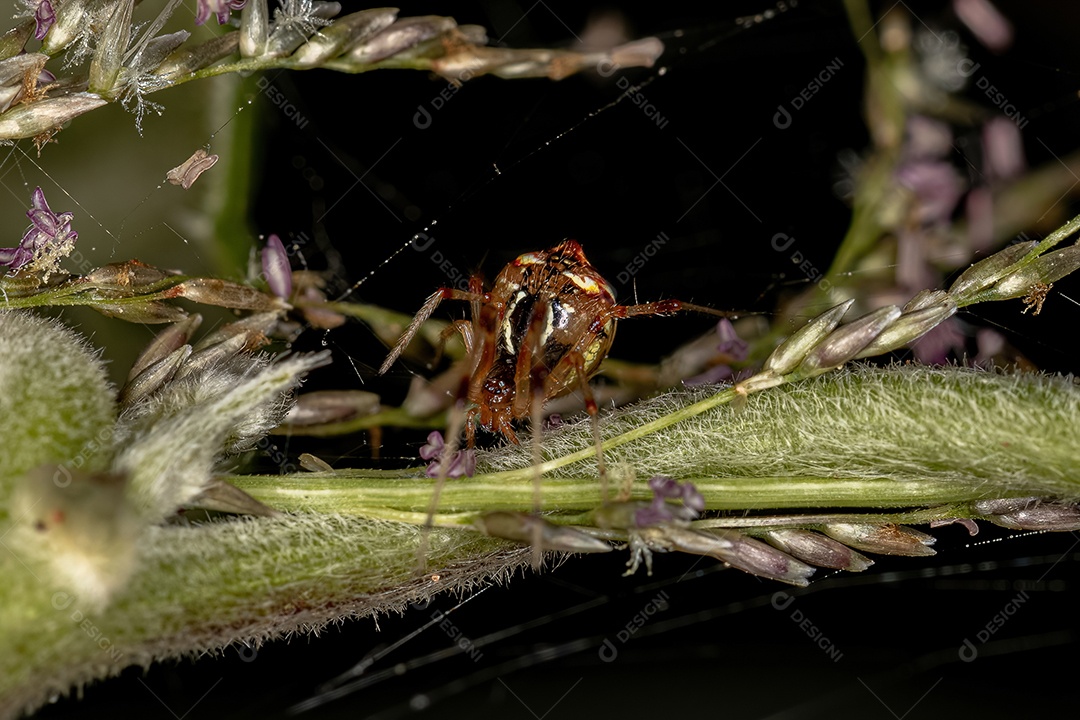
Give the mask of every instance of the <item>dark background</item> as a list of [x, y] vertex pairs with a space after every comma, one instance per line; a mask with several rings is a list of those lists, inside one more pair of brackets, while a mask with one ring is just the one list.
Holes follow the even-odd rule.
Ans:
[[[271, 106], [264, 108], [265, 151], [254, 213], [259, 232], [306, 238], [305, 258], [312, 268], [333, 270], [342, 289], [375, 271], [351, 296], [411, 313], [446, 278], [430, 257], [436, 249], [462, 272], [482, 271], [490, 280], [512, 257], [573, 236], [626, 300], [635, 289], [617, 275], [661, 231], [670, 241], [635, 277], [641, 300], [676, 297], [720, 308], [772, 311], [783, 294], [802, 290], [805, 277], [769, 244], [776, 232], [795, 236], [812, 264], [824, 271], [849, 222], [849, 209], [834, 193], [843, 150], [864, 151], [870, 142], [862, 119], [863, 63], [839, 2], [803, 3], [751, 28], [740, 29], [735, 20], [773, 8], [766, 3], [728, 2], [708, 11], [697, 4], [669, 2], [647, 9], [623, 8], [635, 36], [658, 35], [668, 48], [657, 69], [572, 77], [564, 81], [476, 79], [433, 110], [447, 81], [416, 72], [274, 74], [272, 81], [308, 121], [302, 130]], [[509, 586], [492, 588], [450, 617], [472, 641], [502, 631], [508, 636], [481, 648], [479, 662], [462, 655], [387, 679], [312, 713], [320, 717], [399, 717], [431, 701], [430, 713], [455, 717], [556, 718], [692, 713], [709, 717], [940, 717], [959, 712], [988, 717], [1053, 715], [1073, 710], [1078, 541], [1071, 533], [1025, 537], [967, 548], [969, 542], [1006, 535], [987, 528], [973, 541], [959, 526], [937, 530], [939, 555], [930, 559], [884, 558], [864, 574], [827, 578], [800, 592], [681, 554], [657, 557], [655, 576], [622, 577], [626, 554], [569, 559], [554, 572], [517, 576]], [[356, 621], [314, 636], [270, 643], [253, 660], [230, 648], [221, 658], [162, 665], [90, 687], [81, 701], [63, 700], [39, 716], [246, 717], [277, 716], [376, 648], [396, 641], [456, 602], [446, 597], [398, 617]], [[1017, 26], [1017, 43], [1007, 54], [993, 57], [960, 30], [975, 57], [1030, 120], [1023, 139], [1033, 168], [1074, 150], [1077, 144], [1075, 21], [1052, 3], [998, 3]], [[560, 46], [582, 31], [594, 5], [555, 3], [415, 4], [401, 14], [453, 14], [459, 22], [484, 24], [493, 40], [515, 48]], [[998, 328], [1042, 369], [1077, 370], [1071, 339], [1077, 307], [1063, 298], [1052, 298], [1041, 317], [1020, 319], [1016, 307], [980, 309], [964, 321]], [[326, 386], [371, 388], [393, 404], [404, 394], [410, 374], [401, 364], [386, 379], [373, 376], [386, 351], [363, 326], [351, 325], [326, 337], [342, 361], [319, 381]], [[651, 362], [713, 325], [712, 320], [691, 316], [623, 322], [612, 355]], [[772, 122], [774, 113], [837, 57], [844, 66], [781, 131]], [[434, 627], [371, 667], [374, 674], [451, 644]], [[640, 91], [667, 122], [663, 128], [628, 100], [592, 116], [619, 96], [618, 77], [649, 83]], [[668, 605], [629, 641], [620, 644], [617, 633], [661, 591]], [[917, 17], [939, 29], [959, 27], [946, 4], [910, 3]], [[423, 434], [386, 432], [384, 456], [413, 456]], [[338, 464], [368, 462], [371, 450], [361, 435], [337, 445]], [[976, 634], [1023, 591], [1022, 605], [985, 645]], [[407, 249], [384, 265], [382, 261], [424, 229], [437, 240], [425, 253]], [[617, 644], [618, 658], [608, 664], [597, 655], [604, 637]], [[958, 653], [966, 637], [978, 645], [976, 661], [962, 663]], [[421, 130], [412, 121], [420, 105], [432, 112], [431, 126]], [[836, 661], [807, 634], [824, 636], [840, 655]], [[298, 344], [320, 345], [324, 335], [310, 332]], [[546, 620], [519, 634], [513, 628], [538, 617]], [[450, 306], [441, 317], [462, 317], [466, 308]], [[779, 611], [777, 591], [796, 597]]]

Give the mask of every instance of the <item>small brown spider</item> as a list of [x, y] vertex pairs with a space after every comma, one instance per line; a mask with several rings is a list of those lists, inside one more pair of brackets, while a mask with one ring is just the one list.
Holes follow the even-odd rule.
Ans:
[[479, 276], [471, 278], [468, 291], [442, 287], [429, 297], [379, 369], [385, 374], [440, 303], [448, 298], [472, 303], [472, 320], [458, 320], [450, 327], [461, 334], [467, 351], [467, 380], [463, 384], [463, 396], [470, 404], [465, 423], [468, 446], [475, 445], [474, 419], [479, 416], [479, 426], [518, 442], [512, 422], [529, 417], [536, 418], [545, 402], [580, 388], [589, 414], [596, 418], [597, 406], [588, 383], [611, 348], [617, 320], [635, 316], [664, 314], [688, 310], [729, 317], [727, 313], [673, 299], [630, 305], [617, 304], [613, 288], [588, 261], [578, 242], [568, 239], [547, 250], [523, 254], [507, 265], [498, 275], [491, 290], [484, 293]]
[[1028, 294], [1023, 300], [1025, 307], [1021, 314], [1026, 314], [1028, 310], [1034, 308], [1033, 316], [1039, 315], [1051, 289], [1053, 288], [1053, 283], [1045, 284], [1047, 283], [1038, 282], [1033, 285]]

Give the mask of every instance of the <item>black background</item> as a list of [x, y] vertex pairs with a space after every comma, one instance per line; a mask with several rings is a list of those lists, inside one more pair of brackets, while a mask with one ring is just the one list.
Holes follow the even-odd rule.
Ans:
[[[671, 240], [635, 277], [641, 300], [675, 297], [721, 308], [773, 311], [781, 294], [802, 289], [805, 276], [769, 245], [776, 232], [795, 236], [813, 265], [824, 271], [849, 222], [849, 210], [834, 194], [842, 150], [863, 151], [870, 143], [862, 118], [863, 64], [840, 3], [803, 3], [758, 26], [739, 30], [735, 20], [772, 7], [743, 1], [709, 8], [669, 1], [658, 7], [623, 10], [636, 36], [655, 34], [665, 40], [664, 73], [635, 69], [605, 79], [589, 74], [561, 81], [476, 79], [432, 111], [447, 81], [415, 72], [275, 74], [271, 79], [308, 121], [302, 130], [272, 107], [265, 107], [265, 147], [254, 214], [260, 232], [310, 238], [304, 257], [315, 268], [331, 267], [343, 288], [376, 271], [352, 296], [410, 313], [446, 278], [430, 257], [435, 249], [462, 272], [482, 271], [490, 279], [512, 257], [574, 236], [625, 300], [635, 288], [615, 279], [628, 262], [662, 231]], [[1077, 540], [1072, 534], [1033, 536], [969, 548], [965, 531], [955, 526], [937, 530], [939, 555], [931, 559], [883, 558], [863, 575], [822, 579], [800, 592], [687, 556], [658, 556], [655, 576], [622, 577], [625, 554], [570, 559], [552, 573], [519, 575], [509, 586], [492, 588], [451, 616], [472, 640], [550, 614], [538, 627], [485, 646], [479, 663], [463, 656], [404, 673], [315, 711], [320, 718], [412, 715], [410, 700], [428, 695], [440, 717], [558, 718], [690, 713], [705, 717], [942, 717], [960, 712], [989, 717], [1053, 715], [1073, 710]], [[128, 711], [146, 717], [275, 717], [379, 646], [395, 641], [456, 601], [439, 597], [430, 608], [395, 617], [350, 622], [316, 637], [271, 643], [249, 662], [232, 648], [221, 658], [162, 665], [90, 687], [80, 702], [63, 700], [40, 717], [93, 716]], [[1000, 3], [1019, 29], [1015, 48], [992, 57], [961, 31], [976, 58], [1031, 121], [1023, 136], [1031, 166], [1052, 162], [1077, 147], [1075, 25], [1053, 3]], [[492, 40], [514, 47], [556, 47], [582, 31], [592, 5], [554, 3], [414, 5], [401, 14], [439, 13], [488, 27]], [[1044, 370], [1076, 370], [1071, 338], [1077, 306], [1057, 297], [1038, 318], [1020, 318], [1016, 307], [980, 309], [964, 321], [998, 327]], [[365, 328], [352, 325], [327, 337], [342, 361], [318, 382], [330, 387], [364, 387], [396, 403], [408, 385], [409, 371], [399, 366], [385, 379], [373, 377], [385, 351]], [[650, 362], [713, 325], [712, 320], [689, 316], [622, 323], [612, 355]], [[773, 115], [835, 58], [844, 64], [782, 131], [773, 124]], [[970, 663], [957, 652], [1023, 591], [1028, 599]], [[374, 665], [373, 673], [451, 644], [436, 627]], [[641, 91], [667, 122], [662, 128], [629, 100], [589, 117], [618, 97], [617, 77], [649, 82]], [[625, 644], [617, 633], [662, 590], [668, 606]], [[384, 456], [413, 456], [423, 434], [387, 432]], [[912, 3], [920, 20], [939, 28], [958, 27], [944, 4]], [[370, 450], [360, 435], [337, 445], [338, 464], [368, 462]], [[437, 219], [429, 252], [406, 250], [382, 267], [384, 259]], [[842, 655], [835, 663], [791, 617], [797, 609]], [[617, 644], [618, 658], [607, 664], [597, 655], [604, 637]], [[431, 126], [421, 130], [412, 121], [420, 105], [432, 110]], [[565, 618], [554, 614], [595, 598], [607, 598]], [[773, 608], [778, 590], [797, 597], [785, 610]], [[323, 334], [309, 333], [298, 344], [320, 345]], [[987, 528], [976, 540], [1005, 535]], [[447, 309], [442, 317], [461, 317], [461, 307]]]

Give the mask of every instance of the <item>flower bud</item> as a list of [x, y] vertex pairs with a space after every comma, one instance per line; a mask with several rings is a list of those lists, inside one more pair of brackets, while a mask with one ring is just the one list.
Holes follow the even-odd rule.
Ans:
[[798, 586], [809, 585], [809, 577], [815, 572], [814, 568], [764, 543], [733, 530], [718, 530], [700, 531], [672, 526], [656, 526], [640, 530], [642, 535], [650, 545], [657, 544], [660, 548], [672, 549], [687, 553], [714, 557], [733, 567], [758, 576], [772, 579]]
[[1012, 529], [1042, 531], [1073, 531], [1080, 530], [1080, 505], [1046, 501], [1039, 498], [1018, 498], [1001, 500], [981, 501], [972, 504], [975, 510], [997, 525]]
[[347, 58], [351, 64], [367, 65], [375, 63], [413, 47], [424, 41], [430, 40], [456, 27], [456, 23], [452, 17], [430, 16], [400, 18], [373, 37], [356, 44], [349, 52]]
[[980, 500], [972, 503], [972, 508], [974, 512], [980, 515], [993, 515], [1017, 512], [1040, 502], [1041, 498], [1035, 497], [1024, 497], [1020, 498], [1011, 498]]
[[975, 536], [979, 533], [979, 528], [975, 520], [968, 518], [955, 517], [953, 518], [941, 518], [933, 520], [929, 523], [930, 528], [936, 528], [956, 524], [960, 525], [968, 531], [969, 536]]
[[802, 529], [780, 529], [767, 532], [763, 537], [768, 543], [800, 560], [815, 566], [856, 572], [860, 572], [873, 565], [873, 561], [843, 544], [814, 531]]
[[940, 303], [902, 314], [854, 357], [858, 358], [869, 357], [891, 351], [912, 342], [925, 334], [955, 313], [957, 308], [954, 302], [943, 292], [943, 299]]
[[24, 78], [28, 73], [32, 72], [36, 75], [50, 58], [42, 53], [24, 53], [0, 61], [0, 85], [21, 84]]
[[183, 345], [165, 356], [147, 366], [128, 380], [119, 393], [119, 401], [122, 406], [128, 407], [148, 396], [174, 377], [178, 369], [182, 366], [192, 353], [191, 345]]
[[112, 98], [130, 40], [132, 12], [135, 0], [113, 0], [104, 15], [106, 19], [104, 30], [96, 35], [95, 53], [90, 66], [88, 87], [89, 91]]
[[275, 517], [282, 514], [278, 511], [257, 500], [244, 491], [220, 479], [211, 479], [201, 493], [191, 500], [189, 504], [205, 510], [235, 514], [249, 515], [259, 517]]
[[298, 458], [301, 469], [310, 472], [314, 472], [331, 473], [335, 472], [331, 465], [317, 456], [309, 453], [301, 453]]
[[341, 5], [337, 2], [323, 2], [319, 0], [314, 0], [304, 22], [277, 28], [271, 35], [267, 42], [264, 55], [268, 57], [284, 57], [290, 55], [301, 45], [306, 41], [311, 34], [309, 28], [315, 25], [327, 25], [325, 21], [338, 15], [341, 11]]
[[316, 33], [292, 55], [292, 59], [301, 67], [313, 67], [339, 55], [347, 49], [370, 39], [394, 22], [398, 12], [397, 8], [376, 8], [353, 13], [337, 19], [331, 26]]
[[0, 115], [0, 140], [11, 140], [33, 137], [59, 127], [78, 116], [107, 104], [107, 100], [95, 94], [82, 92], [37, 101], [33, 103], [19, 105]]
[[[27, 42], [35, 30], [36, 21], [32, 18], [19, 24], [0, 35], [0, 59], [7, 59], [16, 56], [22, 52]], [[45, 41], [48, 42], [48, 34]]]
[[64, 49], [85, 30], [90, 18], [86, 17], [88, 9], [91, 3], [68, 0], [67, 2], [57, 3], [56, 18], [42, 42], [41, 51], [50, 56], [55, 56]]
[[646, 37], [617, 46], [610, 50], [610, 58], [612, 63], [623, 68], [638, 67], [651, 68], [664, 51], [664, 44], [657, 37]]
[[278, 235], [272, 234], [268, 237], [266, 245], [261, 252], [262, 273], [272, 293], [277, 296], [286, 300], [291, 296], [293, 284], [291, 267], [289, 257], [285, 248]]
[[200, 372], [209, 367], [220, 364], [232, 357], [244, 352], [249, 338], [243, 334], [238, 334], [199, 351], [194, 352], [178, 370], [174, 378], [179, 379]]
[[181, 308], [162, 301], [143, 301], [119, 303], [97, 302], [90, 305], [92, 309], [104, 315], [135, 323], [154, 324], [178, 322], [186, 318], [188, 314]]
[[353, 391], [338, 390], [334, 391], [317, 391], [299, 395], [279, 428], [285, 432], [316, 427], [327, 424], [345, 422], [355, 417], [374, 414], [380, 410], [380, 399], [377, 394], [364, 391]]
[[137, 293], [171, 277], [167, 272], [136, 260], [130, 260], [118, 263], [111, 263], [92, 270], [83, 277], [80, 282], [113, 297], [132, 297]]
[[836, 329], [815, 347], [810, 352], [797, 370], [798, 374], [804, 377], [816, 375], [840, 366], [854, 358], [902, 314], [898, 306], [885, 306]]
[[1011, 245], [992, 255], [974, 264], [961, 274], [949, 289], [949, 293], [960, 306], [968, 304], [970, 299], [982, 290], [997, 282], [1002, 276], [1005, 270], [1013, 265], [1026, 255], [1036, 245], [1036, 241], [1027, 241]]
[[486, 28], [480, 25], [465, 24], [457, 26], [457, 31], [461, 36], [464, 41], [472, 45], [483, 46], [487, 44], [489, 40]]
[[1034, 285], [1053, 283], [1080, 268], [1080, 246], [1074, 245], [1044, 255], [998, 281], [987, 293], [986, 300], [1004, 300], [1028, 295]]
[[544, 550], [583, 553], [610, 552], [612, 548], [608, 543], [569, 527], [553, 525], [539, 517], [522, 513], [498, 511], [483, 514], [474, 520], [474, 526], [486, 535], [532, 544], [538, 537], [540, 549]]
[[951, 298], [947, 292], [940, 290], [927, 290], [925, 289], [920, 291], [904, 306], [903, 311], [905, 314], [910, 313], [930, 307], [940, 305], [947, 302], [951, 302]]
[[130, 74], [135, 75], [152, 72], [172, 53], [181, 45], [189, 39], [190, 33], [182, 30], [176, 32], [156, 37], [149, 40], [133, 62]]
[[149, 366], [161, 360], [187, 343], [191, 336], [198, 328], [202, 321], [202, 316], [198, 314], [193, 314], [161, 331], [147, 346], [139, 356], [133, 365], [127, 378], [129, 382]]
[[0, 112], [6, 111], [18, 99], [23, 95], [24, 89], [21, 85], [16, 85], [0, 86]]
[[829, 523], [820, 528], [824, 533], [843, 544], [865, 551], [881, 554], [904, 556], [929, 556], [937, 553], [929, 546], [937, 542], [934, 537], [908, 527], [889, 523], [884, 524], [864, 523]]
[[182, 297], [196, 302], [236, 309], [264, 311], [287, 309], [288, 305], [279, 299], [250, 287], [227, 281], [209, 278], [193, 278], [174, 287], [167, 294], [171, 297]]
[[267, 0], [248, 0], [241, 13], [239, 47], [241, 57], [259, 57], [264, 54], [269, 34], [269, 13]]
[[239, 44], [240, 35], [239, 31], [233, 31], [188, 48], [180, 48], [164, 60], [156, 69], [155, 74], [164, 82], [169, 83], [188, 76], [199, 70], [207, 67], [236, 52]]
[[809, 351], [833, 331], [855, 300], [848, 300], [819, 315], [790, 336], [775, 349], [763, 365], [763, 371], [770, 372], [783, 376], [794, 370], [804, 359]]

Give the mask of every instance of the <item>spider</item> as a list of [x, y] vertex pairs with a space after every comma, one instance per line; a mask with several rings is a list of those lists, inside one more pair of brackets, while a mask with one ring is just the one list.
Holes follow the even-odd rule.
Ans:
[[1041, 313], [1044, 303], [1048, 296], [1049, 292], [1053, 287], [1053, 283], [1045, 284], [1047, 283], [1038, 282], [1033, 285], [1028, 294], [1023, 300], [1025, 307], [1022, 313], [1026, 314], [1030, 309], [1034, 308], [1033, 316], [1037, 316]]
[[472, 303], [472, 321], [458, 320], [447, 331], [461, 333], [466, 349], [467, 377], [463, 382], [461, 394], [470, 404], [464, 421], [469, 448], [475, 445], [475, 418], [485, 430], [498, 433], [517, 444], [514, 422], [531, 416], [535, 423], [545, 402], [580, 388], [587, 410], [592, 417], [599, 458], [598, 408], [588, 383], [610, 350], [618, 320], [634, 316], [657, 315], [689, 310], [729, 317], [729, 313], [672, 299], [623, 306], [616, 302], [614, 289], [587, 259], [580, 244], [568, 238], [550, 249], [522, 254], [500, 271], [490, 291], [484, 292], [480, 277], [471, 277], [468, 291], [442, 287], [428, 298], [382, 364], [380, 375], [391, 367], [420, 328], [443, 300], [460, 300]]

